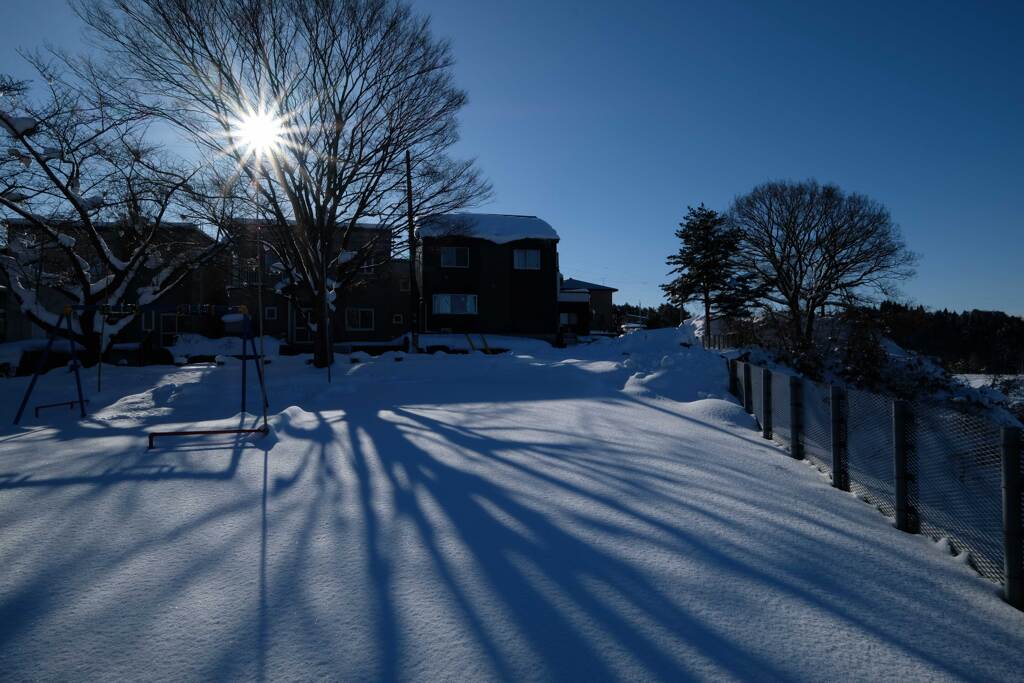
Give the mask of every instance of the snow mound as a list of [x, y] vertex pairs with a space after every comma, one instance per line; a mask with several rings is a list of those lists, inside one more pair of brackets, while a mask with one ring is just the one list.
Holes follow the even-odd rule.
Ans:
[[756, 429], [756, 422], [754, 417], [746, 413], [743, 407], [732, 401], [715, 398], [708, 398], [685, 404], [680, 410], [689, 417], [711, 425], [726, 425], [744, 429]]
[[293, 437], [306, 438], [320, 426], [321, 421], [317, 414], [303, 409], [294, 404], [268, 419], [269, 435], [275, 436], [283, 434]]

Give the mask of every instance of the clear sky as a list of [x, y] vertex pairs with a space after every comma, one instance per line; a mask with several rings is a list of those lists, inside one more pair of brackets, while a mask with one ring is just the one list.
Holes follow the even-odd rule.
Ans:
[[[541, 215], [559, 231], [563, 273], [620, 288], [616, 300], [658, 304], [666, 270], [664, 259], [676, 246], [673, 231], [689, 203], [725, 209], [734, 196], [765, 180], [815, 178], [870, 195], [888, 206], [912, 249], [922, 255], [917, 276], [902, 287], [907, 299], [933, 307], [998, 309], [1024, 314], [1024, 2], [788, 2], [580, 1], [416, 0], [417, 8], [432, 15], [435, 33], [453, 40], [458, 83], [469, 92], [458, 154], [476, 157], [497, 191], [487, 211]], [[0, 66], [17, 74], [14, 50], [48, 40], [74, 45], [75, 17], [58, 0], [7, 0], [0, 12]]]

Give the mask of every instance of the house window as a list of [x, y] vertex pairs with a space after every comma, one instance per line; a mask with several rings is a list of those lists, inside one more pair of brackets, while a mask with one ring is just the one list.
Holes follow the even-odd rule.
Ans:
[[141, 320], [142, 330], [145, 332], [153, 332], [155, 325], [155, 311], [145, 311], [142, 313]]
[[178, 329], [178, 315], [175, 313], [161, 313], [160, 318], [160, 325], [161, 329], [160, 342], [162, 347], [172, 347], [176, 341]]
[[442, 247], [441, 252], [441, 266], [451, 268], [468, 268], [468, 261], [469, 251], [468, 247]]
[[346, 329], [352, 331], [372, 331], [374, 328], [374, 309], [350, 308], [346, 308]]
[[433, 297], [433, 313], [438, 314], [467, 315], [472, 315], [477, 314], [477, 295], [473, 294], [435, 294]]
[[278, 311], [276, 306], [267, 306], [264, 310], [264, 319], [268, 321], [275, 321], [279, 318], [277, 315]]
[[578, 322], [578, 314], [573, 312], [562, 312], [560, 315], [560, 324], [564, 326], [569, 325], [576, 325]]
[[540, 263], [540, 250], [534, 249], [514, 249], [514, 268], [518, 270], [539, 270], [541, 266]]
[[399, 290], [402, 292], [407, 292], [411, 291], [411, 285], [410, 278], [401, 278], [399, 282]]
[[395, 325], [402, 325], [404, 321], [403, 314], [397, 313], [392, 315], [392, 323]]

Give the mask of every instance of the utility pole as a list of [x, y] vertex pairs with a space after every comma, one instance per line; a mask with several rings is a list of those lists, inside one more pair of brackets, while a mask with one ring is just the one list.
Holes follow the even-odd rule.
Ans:
[[413, 204], [412, 187], [411, 158], [408, 148], [405, 153], [406, 177], [407, 207], [410, 292], [410, 334], [411, 340], [410, 353], [418, 352], [419, 346], [419, 325], [420, 293], [416, 275], [416, 247], [415, 220]]

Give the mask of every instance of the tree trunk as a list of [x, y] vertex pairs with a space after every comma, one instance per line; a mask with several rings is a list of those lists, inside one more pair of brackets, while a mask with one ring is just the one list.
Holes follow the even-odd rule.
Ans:
[[313, 362], [315, 367], [322, 368], [333, 363], [333, 350], [331, 342], [331, 316], [321, 287], [321, 293], [316, 296], [314, 308], [311, 317], [316, 321], [317, 329], [314, 334], [314, 355]]
[[711, 325], [711, 301], [709, 292], [705, 292], [704, 297], [704, 311], [705, 315], [704, 336], [704, 343], [705, 347], [709, 347], [712, 332]]

